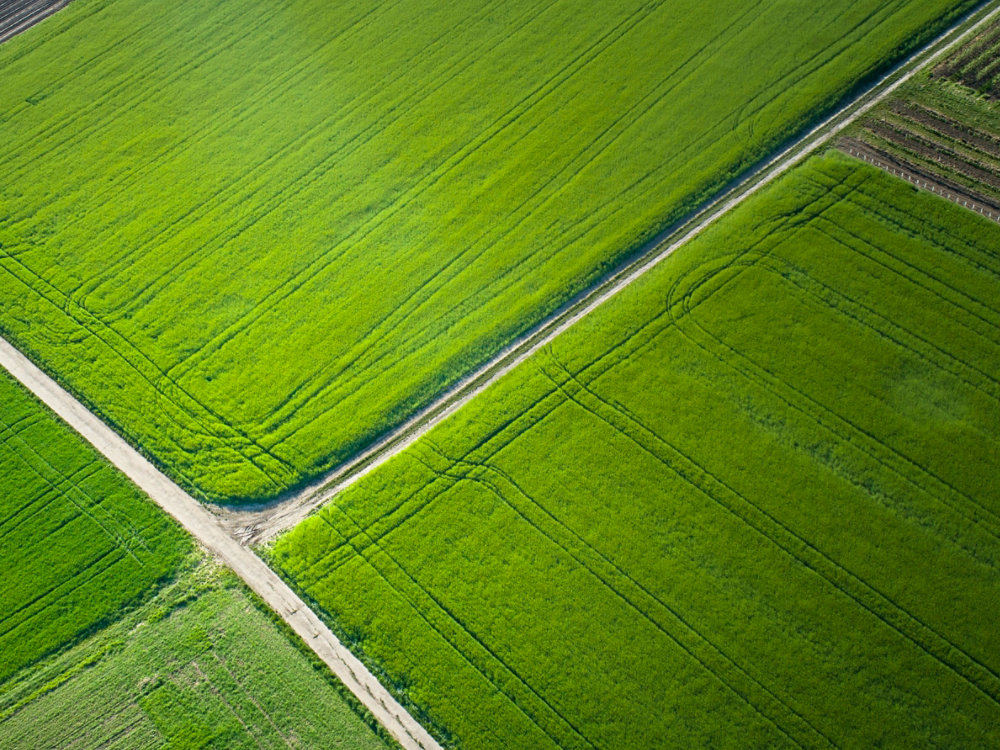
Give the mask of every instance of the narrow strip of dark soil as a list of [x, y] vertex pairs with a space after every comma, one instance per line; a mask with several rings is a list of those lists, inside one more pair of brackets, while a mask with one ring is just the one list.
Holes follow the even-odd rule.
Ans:
[[896, 100], [890, 106], [891, 111], [900, 116], [933, 132], [961, 143], [966, 146], [1000, 160], [1000, 136], [976, 129], [949, 116], [914, 103]]
[[889, 154], [857, 139], [845, 137], [838, 140], [837, 149], [893, 174], [911, 183], [919, 189], [927, 190], [1000, 223], [1000, 201], [994, 201], [952, 181], [913, 164], [897, 156]]
[[980, 56], [995, 42], [1000, 31], [1000, 23], [994, 23], [982, 33], [951, 55], [943, 62], [934, 68], [933, 75], [937, 77], [956, 78], [963, 70]]
[[70, 0], [0, 0], [0, 44], [34, 25], [67, 5]]
[[976, 183], [995, 189], [1000, 190], [1000, 176], [990, 171], [968, 161], [960, 155], [948, 148], [946, 144], [933, 142], [913, 133], [899, 130], [884, 122], [874, 121], [866, 124], [866, 129], [878, 137], [912, 153], [921, 159], [957, 173]]

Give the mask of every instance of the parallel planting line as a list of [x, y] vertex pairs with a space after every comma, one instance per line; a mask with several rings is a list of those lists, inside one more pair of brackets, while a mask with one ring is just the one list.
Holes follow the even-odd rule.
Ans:
[[0, 3], [0, 43], [4, 42], [29, 28], [67, 5], [70, 0], [10, 0]]
[[404, 709], [353, 654], [349, 652], [303, 601], [255, 554], [235, 541], [201, 504], [178, 487], [107, 426], [6, 341], [0, 338], [0, 364], [109, 460], [211, 552], [227, 565], [288, 624], [403, 747], [409, 750], [440, 750], [440, 746]]
[[711, 200], [678, 227], [669, 229], [649, 242], [639, 256], [564, 307], [443, 394], [438, 399], [350, 461], [333, 470], [297, 494], [274, 503], [215, 510], [226, 527], [246, 544], [264, 542], [295, 525], [311, 512], [404, 449], [555, 338], [636, 281], [715, 222], [831, 140], [918, 73], [930, 66], [1000, 17], [1000, 3], [995, 0], [959, 20], [817, 126], [768, 161], [745, 174], [720, 195]]

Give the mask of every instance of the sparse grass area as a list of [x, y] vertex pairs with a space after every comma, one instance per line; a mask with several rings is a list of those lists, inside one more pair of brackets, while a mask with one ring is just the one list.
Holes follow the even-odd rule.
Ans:
[[259, 610], [233, 576], [206, 564], [179, 579], [149, 603], [72, 649], [44, 662], [18, 679], [0, 685], [0, 747], [26, 749], [78, 747], [129, 748], [341, 748], [351, 750], [393, 747], [392, 742], [381, 739], [355, 711], [326, 673], [313, 667], [263, 611]]
[[273, 496], [348, 458], [487, 358], [845, 95], [858, 82], [970, 5], [966, 0], [764, 0], [589, 3], [467, 0], [446, 3], [229, 0], [76, 0], [58, 15], [0, 47], [0, 330], [183, 484], [204, 499], [233, 500]]
[[1000, 634], [995, 620], [1000, 578], [1000, 226], [835, 152], [809, 161], [756, 196], [397, 457], [276, 542], [271, 558], [360, 653], [467, 748], [624, 747], [988, 747], [1000, 744]]

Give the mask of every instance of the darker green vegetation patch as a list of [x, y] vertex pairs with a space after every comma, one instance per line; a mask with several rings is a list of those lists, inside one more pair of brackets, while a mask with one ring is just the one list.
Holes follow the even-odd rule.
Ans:
[[273, 559], [370, 661], [467, 748], [707, 747], [991, 747], [1000, 743], [1000, 635], [995, 616], [1000, 580], [1000, 226], [836, 152], [814, 159], [756, 196], [407, 450], [277, 542]]

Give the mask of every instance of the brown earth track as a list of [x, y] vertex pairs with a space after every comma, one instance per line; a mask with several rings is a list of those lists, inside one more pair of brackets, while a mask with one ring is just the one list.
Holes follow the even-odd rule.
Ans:
[[1000, 31], [991, 37], [986, 45], [982, 49], [979, 56], [966, 70], [962, 77], [963, 83], [977, 90], [989, 82], [990, 78], [987, 72], [996, 60], [997, 49], [1000, 44]]
[[67, 5], [71, 0], [0, 0], [0, 43], [4, 42], [29, 28]]
[[945, 114], [915, 103], [896, 100], [890, 106], [891, 111], [903, 118], [945, 137], [951, 138], [970, 148], [1000, 160], [1000, 136], [976, 129]]
[[948, 179], [917, 166], [898, 156], [887, 153], [855, 138], [845, 137], [837, 141], [837, 148], [847, 154], [860, 159], [911, 183], [919, 189], [927, 190], [1000, 223], [1000, 201], [993, 200]]
[[882, 120], [884, 125], [905, 135], [916, 139], [934, 149], [938, 149], [990, 174], [1000, 176], [1000, 149], [991, 145], [989, 149], [978, 148], [951, 135], [932, 130], [908, 118], [890, 115]]
[[981, 165], [970, 162], [941, 142], [935, 142], [908, 131], [900, 130], [883, 121], [874, 121], [866, 124], [866, 131], [892, 144], [908, 151], [929, 162], [962, 175], [972, 181], [1000, 191], [1000, 176]]
[[932, 74], [936, 77], [954, 78], [967, 66], [977, 59], [992, 43], [996, 35], [1000, 34], [1000, 22], [989, 27], [934, 68]]
[[258, 556], [232, 538], [204, 506], [182, 490], [97, 417], [5, 340], [0, 336], [0, 365], [102, 454], [208, 550], [229, 567], [301, 638], [405, 750], [442, 750], [437, 742], [378, 681], [376, 677], [346, 648], [303, 600]]

